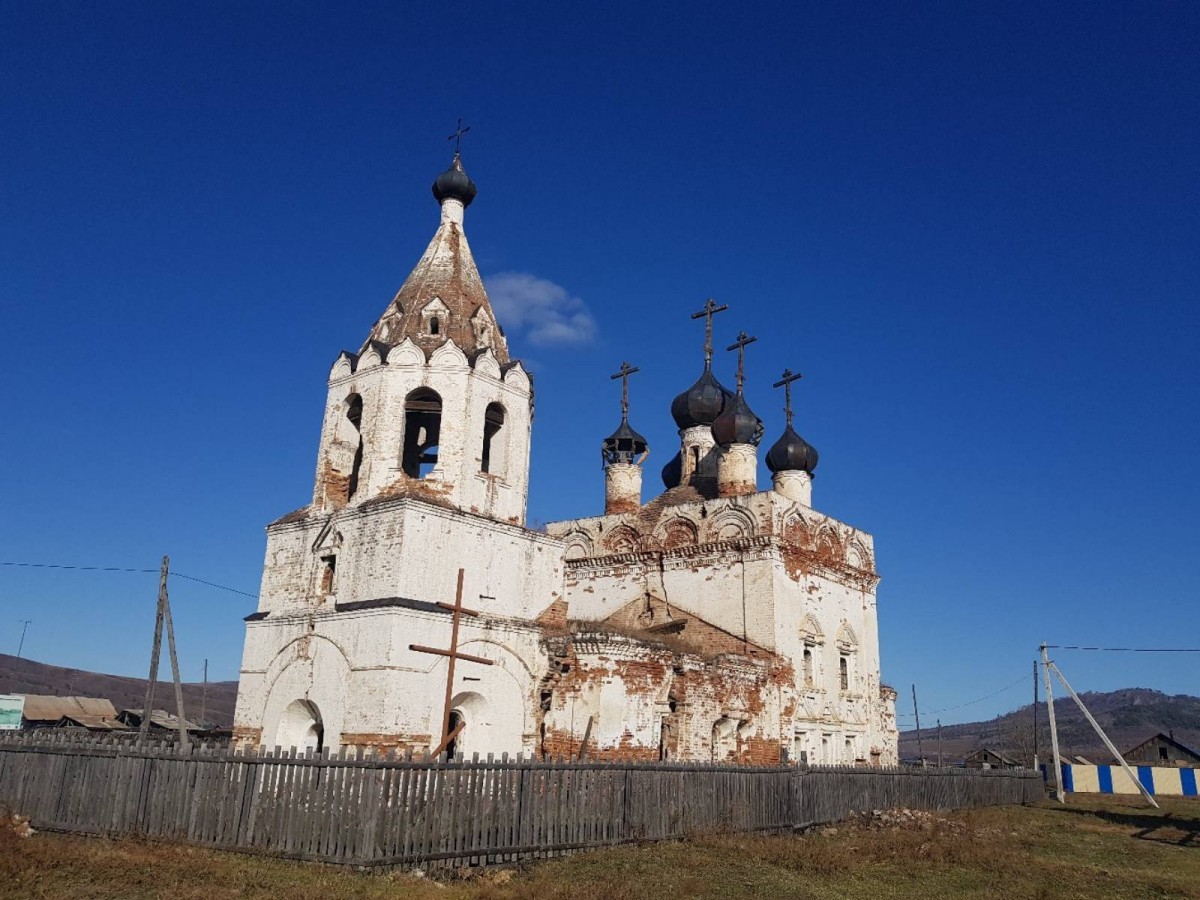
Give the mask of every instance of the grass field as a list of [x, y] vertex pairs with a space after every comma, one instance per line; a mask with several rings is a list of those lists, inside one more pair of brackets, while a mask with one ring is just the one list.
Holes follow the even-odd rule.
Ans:
[[702, 838], [691, 842], [622, 847], [511, 869], [494, 869], [461, 877], [435, 872], [424, 878], [398, 873], [362, 873], [206, 850], [133, 841], [112, 841], [42, 833], [23, 840], [0, 828], [0, 898], [177, 898], [181, 900], [385, 898], [616, 900], [687, 898], [844, 898], [870, 900], [964, 898], [1074, 898], [1126, 900], [1169, 897], [1200, 898], [1200, 801], [1162, 799], [1160, 811], [1110, 797], [1071, 797], [1068, 807], [1001, 808], [940, 814], [930, 820], [902, 826], [846, 823], [798, 836], [742, 836]]

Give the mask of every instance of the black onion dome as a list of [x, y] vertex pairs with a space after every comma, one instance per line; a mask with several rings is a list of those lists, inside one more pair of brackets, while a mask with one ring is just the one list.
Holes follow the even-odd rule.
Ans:
[[818, 462], [818, 451], [800, 436], [789, 424], [781, 437], [770, 449], [766, 456], [766, 463], [770, 471], [774, 473], [786, 471], [801, 471], [813, 474]]
[[677, 452], [673, 458], [663, 467], [661, 475], [665, 488], [670, 489], [674, 488], [680, 485], [682, 481], [682, 463], [681, 452]]
[[632, 429], [626, 418], [623, 418], [617, 430], [602, 442], [602, 457], [605, 464], [640, 462], [649, 449], [648, 443], [644, 437]]
[[763, 435], [763, 424], [748, 406], [743, 395], [737, 393], [712, 424], [712, 433], [717, 443], [722, 446], [728, 446], [736, 443], [758, 445]]
[[439, 204], [449, 198], [461, 200], [464, 207], [469, 206], [477, 194], [476, 185], [464, 171], [460, 157], [456, 154], [451, 166], [437, 177], [432, 186], [432, 192]]
[[733, 394], [717, 381], [710, 368], [706, 366], [705, 370], [695, 384], [675, 398], [671, 406], [671, 413], [677, 425], [681, 429], [702, 425], [712, 425], [725, 408]]

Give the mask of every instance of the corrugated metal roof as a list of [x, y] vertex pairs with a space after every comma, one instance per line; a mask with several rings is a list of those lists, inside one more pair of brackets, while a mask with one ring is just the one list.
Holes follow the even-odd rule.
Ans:
[[125, 726], [119, 721], [113, 718], [81, 714], [62, 717], [59, 723], [59, 727], [78, 726], [97, 731], [114, 730], [125, 730]]
[[[173, 730], [178, 730], [179, 722], [177, 716], [161, 709], [152, 709], [150, 717], [151, 727]], [[119, 717], [130, 727], [139, 727], [143, 714], [141, 709], [126, 709], [121, 712]], [[200, 731], [204, 730], [198, 725], [188, 720], [184, 720], [183, 724], [187, 731]]]
[[80, 715], [110, 718], [116, 718], [116, 711], [110, 700], [101, 698], [55, 696], [47, 695], [30, 695], [25, 695], [23, 718], [28, 721], [56, 722], [65, 716], [74, 717]]

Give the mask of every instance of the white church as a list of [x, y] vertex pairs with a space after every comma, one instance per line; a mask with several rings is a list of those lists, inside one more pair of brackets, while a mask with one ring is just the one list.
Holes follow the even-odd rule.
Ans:
[[739, 336], [737, 389], [723, 387], [712, 370], [713, 302], [693, 317], [707, 319], [701, 376], [670, 404], [680, 437], [679, 451], [661, 473], [665, 490], [643, 504], [643, 466], [648, 444], [629, 424], [627, 399], [618, 431], [603, 441], [604, 513], [550, 524], [543, 532], [525, 527], [534, 395], [530, 375], [510, 354], [468, 245], [462, 222], [477, 190], [457, 156], [432, 186], [442, 214], [433, 240], [357, 352], [342, 351], [331, 368], [311, 503], [270, 524], [258, 610], [248, 617], [234, 734], [241, 746], [580, 756], [592, 759], [665, 759], [775, 763], [782, 759], [877, 766], [897, 763], [895, 692], [880, 681], [873, 538], [812, 508], [811, 490], [818, 453], [793, 430], [789, 400], [786, 428], [764, 456], [774, 487], [756, 488], [763, 425], [743, 397], [741, 355], [751, 339]]

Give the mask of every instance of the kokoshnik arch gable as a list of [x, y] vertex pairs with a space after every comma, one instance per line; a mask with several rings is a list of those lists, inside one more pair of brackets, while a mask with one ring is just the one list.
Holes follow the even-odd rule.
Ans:
[[544, 533], [525, 527], [533, 396], [530, 375], [510, 355], [463, 232], [464, 212], [477, 193], [458, 156], [432, 186], [442, 219], [426, 251], [357, 353], [342, 351], [331, 369], [312, 503], [270, 524], [258, 612], [249, 616], [234, 726], [239, 744], [426, 751], [441, 742], [448, 660], [411, 647], [448, 647], [456, 578], [465, 569], [463, 601], [479, 613], [459, 626], [458, 648], [491, 664], [459, 663], [450, 690], [454, 721], [464, 725], [452, 748], [460, 752], [549, 754], [774, 762], [785, 756], [809, 761], [890, 765], [898, 759], [893, 690], [880, 682], [873, 538], [811, 508], [811, 485], [818, 454], [792, 427], [789, 371], [778, 384], [788, 391], [786, 430], [765, 456], [774, 488], [757, 491], [757, 452], [764, 428], [742, 394], [743, 353], [753, 339], [739, 335], [737, 390], [724, 388], [712, 371], [712, 319], [725, 308], [707, 303], [704, 367], [698, 380], [671, 404], [682, 444], [663, 471], [664, 493], [641, 503], [646, 441], [629, 424], [626, 389], [619, 428], [603, 442], [605, 514], [550, 524]]

